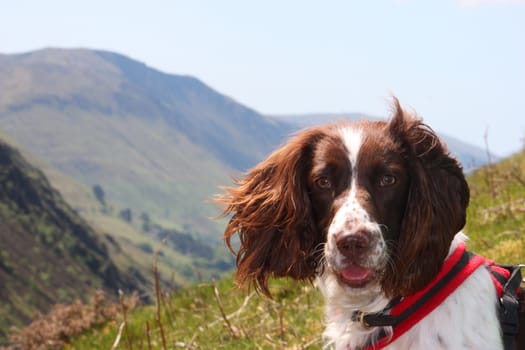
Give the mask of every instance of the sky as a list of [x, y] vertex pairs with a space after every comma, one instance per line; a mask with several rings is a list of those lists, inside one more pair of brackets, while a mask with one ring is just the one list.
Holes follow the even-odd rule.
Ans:
[[101, 49], [120, 53], [167, 73], [190, 75], [198, 78], [216, 90], [263, 114], [342, 113], [356, 112], [381, 117], [389, 116], [391, 95], [397, 96], [403, 106], [416, 112], [435, 130], [484, 148], [487, 141], [490, 152], [504, 156], [523, 149], [525, 142], [525, 0], [348, 0], [344, 1], [280, 0], [250, 1], [244, 0], [156, 0], [144, 1], [96, 0], [84, 1], [54, 0], [38, 1], [0, 1], [0, 54], [20, 53], [48, 47]]

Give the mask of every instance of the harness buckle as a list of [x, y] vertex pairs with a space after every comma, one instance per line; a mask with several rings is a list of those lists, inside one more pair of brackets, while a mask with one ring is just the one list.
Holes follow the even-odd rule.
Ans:
[[368, 314], [366, 313], [361, 311], [357, 311], [354, 315], [354, 320], [358, 321], [361, 326], [366, 329], [370, 329], [371, 327], [371, 325], [370, 325], [366, 322], [365, 317]]
[[371, 326], [367, 323], [366, 323], [365, 319], [366, 313], [365, 313], [361, 311], [359, 313], [359, 324], [361, 324], [361, 328], [362, 327], [366, 329], [369, 329]]

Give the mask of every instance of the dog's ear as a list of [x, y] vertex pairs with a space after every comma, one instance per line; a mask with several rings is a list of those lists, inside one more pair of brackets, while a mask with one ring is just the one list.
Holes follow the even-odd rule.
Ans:
[[388, 125], [391, 135], [400, 142], [408, 164], [410, 181], [408, 197], [396, 251], [392, 254], [395, 261], [385, 275], [383, 285], [387, 294], [395, 294], [406, 295], [411, 294], [425, 286], [439, 271], [449, 251], [450, 245], [455, 235], [464, 227], [466, 220], [466, 211], [469, 200], [469, 189], [459, 162], [448, 153], [446, 147], [432, 130], [420, 120], [413, 117], [403, 110], [396, 98], [394, 114]]
[[250, 171], [244, 178], [238, 181], [236, 188], [226, 188], [226, 193], [217, 197], [217, 201], [225, 207], [224, 216], [232, 216], [224, 232], [225, 241], [233, 252], [231, 238], [237, 233], [240, 240], [240, 247], [237, 253], [237, 281], [242, 284], [246, 282], [253, 283], [256, 289], [269, 296], [268, 279], [272, 276], [281, 277], [285, 276], [297, 279], [310, 279], [315, 275], [316, 265], [314, 250], [322, 241], [322, 237], [313, 221], [307, 181], [315, 145], [323, 134], [317, 129], [313, 128], [299, 134]]

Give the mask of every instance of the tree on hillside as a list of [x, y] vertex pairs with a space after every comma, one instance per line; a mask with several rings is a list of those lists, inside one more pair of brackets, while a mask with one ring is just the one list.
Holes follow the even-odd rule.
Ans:
[[145, 232], [150, 232], [151, 228], [151, 221], [149, 216], [147, 213], [143, 212], [140, 217], [141, 218], [143, 222], [142, 229]]
[[121, 210], [119, 214], [120, 217], [125, 221], [129, 223], [131, 223], [133, 218], [132, 211], [130, 208], [126, 208], [122, 210]]
[[106, 206], [105, 199], [105, 193], [101, 185], [97, 184], [95, 185], [94, 185], [92, 189], [96, 199], [105, 207]]

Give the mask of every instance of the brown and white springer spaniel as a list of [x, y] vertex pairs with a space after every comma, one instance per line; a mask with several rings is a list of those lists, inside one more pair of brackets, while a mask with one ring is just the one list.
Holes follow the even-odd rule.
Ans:
[[[378, 337], [393, 333], [390, 327], [365, 327], [353, 317], [355, 311], [376, 312], [384, 309], [391, 299], [412, 294], [423, 288], [436, 276], [447, 257], [464, 238], [461, 231], [465, 223], [469, 192], [460, 164], [450, 156], [445, 146], [428, 126], [402, 109], [395, 98], [393, 115], [389, 121], [343, 122], [304, 130], [254, 168], [218, 199], [225, 205], [225, 214], [232, 216], [223, 235], [229, 247], [235, 233], [240, 237], [240, 247], [237, 253], [237, 280], [241, 283], [252, 283], [257, 290], [269, 295], [268, 281], [271, 276], [308, 280], [315, 279], [326, 300], [326, 328], [324, 335], [327, 345], [336, 349], [362, 349], [374, 344]], [[400, 337], [388, 345], [386, 349], [502, 349], [502, 344], [496, 306], [496, 293], [487, 269], [479, 268], [433, 311]]]

